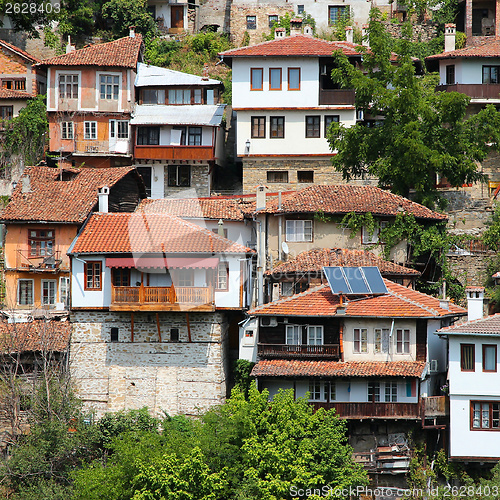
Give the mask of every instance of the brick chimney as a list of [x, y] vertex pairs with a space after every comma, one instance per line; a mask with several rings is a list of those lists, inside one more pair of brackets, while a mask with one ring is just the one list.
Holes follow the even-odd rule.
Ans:
[[366, 24], [362, 26], [362, 45], [368, 47], [369, 47], [369, 38], [368, 29], [369, 25], [367, 24]]
[[105, 186], [104, 186], [98, 189], [98, 211], [104, 213], [108, 213], [108, 209], [109, 187]]
[[300, 18], [294, 18], [290, 20], [290, 36], [296, 36], [302, 34], [302, 19]]
[[353, 27], [351, 26], [347, 26], [345, 27], [346, 37], [346, 41], [352, 43], [353, 43]]
[[131, 38], [135, 38], [135, 28], [137, 27], [133, 26], [130, 26], [129, 29], [129, 37]]
[[66, 47], [66, 54], [70, 53], [76, 50], [76, 47], [73, 45], [71, 45], [71, 39], [69, 35], [68, 36], [68, 41]]
[[470, 321], [483, 318], [483, 310], [484, 294], [485, 290], [484, 287], [468, 286], [466, 289], [467, 301], [468, 321]]
[[450, 52], [455, 50], [456, 46], [456, 26], [457, 25], [449, 23], [451, 24], [445, 24], [445, 33], [444, 35], [445, 39], [445, 43], [444, 52]]
[[274, 38], [277, 39], [285, 38], [286, 36], [286, 30], [287, 29], [279, 27], [281, 28], [275, 28]]

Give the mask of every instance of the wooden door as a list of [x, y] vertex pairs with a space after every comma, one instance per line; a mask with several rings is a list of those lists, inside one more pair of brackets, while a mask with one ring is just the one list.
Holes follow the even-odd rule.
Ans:
[[183, 18], [184, 6], [180, 6], [172, 5], [171, 8], [171, 27], [177, 29], [183, 29], [184, 27]]

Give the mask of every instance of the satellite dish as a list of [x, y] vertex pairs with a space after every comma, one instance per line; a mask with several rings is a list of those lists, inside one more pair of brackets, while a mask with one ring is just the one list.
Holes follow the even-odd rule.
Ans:
[[289, 248], [286, 242], [282, 242], [282, 251], [287, 255], [289, 252]]

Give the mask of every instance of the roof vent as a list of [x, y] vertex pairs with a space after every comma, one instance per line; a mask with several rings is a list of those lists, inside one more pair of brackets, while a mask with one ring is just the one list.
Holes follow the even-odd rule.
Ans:
[[312, 26], [308, 25], [305, 25], [304, 28], [304, 35], [309, 36], [313, 36], [313, 31]]

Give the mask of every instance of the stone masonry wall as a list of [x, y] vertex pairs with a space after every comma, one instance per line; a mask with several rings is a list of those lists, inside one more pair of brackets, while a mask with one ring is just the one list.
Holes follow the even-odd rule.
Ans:
[[469, 255], [448, 255], [447, 260], [451, 273], [462, 285], [469, 286], [484, 286], [487, 276], [487, 265], [490, 258], [494, 256], [493, 252], [481, 253]]
[[231, 0], [201, 0], [198, 15], [198, 23], [199, 29], [203, 29], [206, 26], [218, 26], [217, 31], [221, 32], [228, 33], [230, 29], [230, 24]]
[[[255, 188], [260, 185], [267, 185], [270, 191], [289, 190], [301, 189], [313, 185], [345, 184], [341, 173], [335, 171], [329, 159], [284, 159], [280, 160], [269, 158], [259, 159], [243, 158], [243, 193], [251, 193], [255, 192]], [[270, 183], [267, 179], [267, 170], [276, 171], [288, 171], [288, 183]], [[313, 182], [309, 183], [298, 182], [297, 175], [297, 171], [310, 171], [314, 171]], [[377, 180], [374, 176], [369, 178], [350, 181], [350, 184], [359, 185], [366, 185], [377, 186]]]
[[[94, 409], [99, 417], [106, 412], [141, 408], [147, 406], [152, 414], [159, 416], [165, 412], [171, 415], [183, 414], [194, 415], [224, 401], [226, 394], [227, 364], [226, 359], [228, 325], [224, 314], [218, 312], [210, 313], [189, 313], [191, 339], [189, 343], [186, 313], [159, 313], [162, 342], [159, 341], [155, 313], [134, 313], [134, 342], [131, 342], [131, 313], [109, 312], [73, 311], [72, 316], [72, 334], [70, 348], [70, 370], [77, 394], [83, 400], [86, 407]], [[179, 328], [179, 342], [170, 341], [170, 328]], [[119, 329], [119, 342], [111, 342], [111, 330], [114, 326]]]
[[168, 186], [168, 166], [166, 165], [164, 169], [164, 197], [186, 197], [186, 191], [191, 191], [189, 196], [193, 196], [192, 191], [196, 190], [196, 196], [201, 197], [206, 197], [210, 196], [210, 192], [209, 173], [210, 169], [209, 165], [197, 165], [193, 164], [191, 167], [191, 183], [190, 187], [172, 187]]
[[[412, 41], [419, 41], [426, 42], [437, 37], [437, 24], [432, 23], [424, 24], [420, 24], [412, 23], [413, 34]], [[391, 36], [395, 38], [401, 38], [402, 25], [398, 23], [392, 23], [388, 21], [383, 23], [386, 29]]]
[[[230, 30], [232, 42], [237, 46], [241, 46], [245, 32], [249, 32], [250, 40], [249, 46], [264, 41], [264, 35], [270, 35], [269, 18], [270, 15], [278, 15], [280, 18], [288, 12], [293, 14], [294, 10], [292, 6], [281, 6], [273, 4], [259, 4], [243, 6], [232, 4], [231, 9]], [[256, 29], [250, 30], [247, 29], [247, 16], [256, 16]]]

